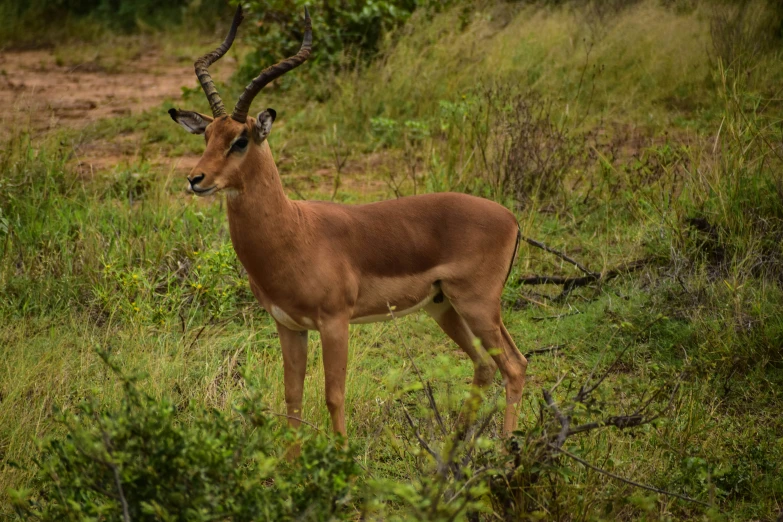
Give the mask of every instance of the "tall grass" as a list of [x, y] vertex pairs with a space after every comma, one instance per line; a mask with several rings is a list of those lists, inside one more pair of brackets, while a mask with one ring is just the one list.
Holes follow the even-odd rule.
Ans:
[[502, 5], [466, 16], [456, 9], [428, 18], [421, 12], [373, 67], [359, 76], [345, 76], [337, 83], [340, 89], [335, 112], [355, 116], [355, 121], [365, 125], [371, 118], [381, 116], [396, 119], [427, 119], [437, 115], [439, 100], [453, 101], [479, 87], [500, 84], [513, 84], [522, 92], [529, 89], [548, 94], [569, 105], [568, 111], [593, 110], [595, 116], [652, 125], [659, 129], [671, 123], [670, 118], [691, 113], [715, 96], [711, 89], [711, 68], [705, 54], [710, 41], [709, 24], [701, 10], [685, 15], [644, 2], [612, 18], [606, 26], [594, 29], [585, 22], [585, 13], [575, 8], [560, 8], [554, 17], [546, 8]]
[[[556, 345], [561, 349], [533, 356], [520, 422], [525, 437], [540, 427], [542, 387], [561, 401], [619, 354], [596, 404], [602, 414], [626, 408], [661, 383], [680, 381], [679, 393], [663, 419], [634, 432], [605, 430], [569, 441], [568, 450], [616, 474], [706, 501], [711, 508], [637, 490], [562, 459], [528, 490], [529, 519], [653, 520], [680, 519], [771, 520], [781, 511], [783, 457], [780, 389], [783, 384], [781, 254], [783, 207], [780, 184], [779, 49], [757, 54], [750, 70], [711, 54], [710, 3], [684, 12], [641, 1], [600, 26], [583, 23], [585, 13], [576, 7], [496, 6], [475, 10], [456, 9], [413, 20], [369, 69], [336, 73], [334, 95], [322, 104], [296, 90], [264, 93], [263, 101], [281, 114], [271, 140], [285, 181], [331, 164], [335, 145], [352, 153], [344, 177], [369, 176], [382, 181], [402, 172], [406, 181], [386, 187], [385, 196], [424, 190], [462, 189], [497, 198], [515, 208], [524, 234], [541, 240], [601, 272], [642, 257], [655, 260], [647, 269], [574, 291], [565, 301], [554, 299], [562, 288], [521, 286], [518, 277], [532, 273], [574, 275], [574, 268], [538, 249], [523, 248], [504, 295], [504, 320], [523, 352]], [[53, 404], [71, 410], [87, 395], [115, 405], [120, 395], [94, 349], [110, 351], [119, 367], [147, 372], [150, 394], [228, 411], [247, 391], [241, 374], [250, 379], [273, 411], [283, 411], [282, 366], [272, 320], [254, 305], [243, 272], [231, 252], [220, 198], [204, 202], [181, 194], [172, 172], [155, 170], [144, 160], [89, 179], [70, 169], [67, 134], [49, 142], [31, 143], [21, 136], [5, 148], [0, 181], [0, 425], [0, 490], [28, 486], [35, 437], [60, 434], [51, 414]], [[352, 330], [348, 394], [349, 436], [358, 443], [367, 476], [399, 485], [396, 496], [377, 496], [377, 519], [405, 518], [433, 501], [435, 466], [412, 434], [397, 398], [415, 414], [423, 435], [438, 449], [449, 444], [416, 399], [417, 384], [406, 353], [410, 350], [449, 422], [457, 418], [471, 374], [471, 364], [425, 316]], [[493, 168], [509, 168], [501, 146], [513, 134], [508, 127], [539, 130], [548, 123], [579, 140], [561, 141], [556, 153], [578, 155], [576, 164], [544, 172], [555, 180], [549, 191], [534, 183], [525, 202], [493, 184]], [[135, 120], [100, 124], [79, 139], [112, 135], [119, 126], [143, 123], [148, 153], [176, 154], [195, 148], [187, 136], [168, 136], [164, 112]], [[326, 427], [319, 348], [314, 342], [306, 385], [304, 418]], [[528, 100], [541, 117], [514, 120], [513, 101]], [[549, 150], [552, 133], [531, 131], [528, 146]], [[343, 199], [368, 197], [341, 187]], [[491, 507], [493, 497], [479, 496], [478, 504]]]

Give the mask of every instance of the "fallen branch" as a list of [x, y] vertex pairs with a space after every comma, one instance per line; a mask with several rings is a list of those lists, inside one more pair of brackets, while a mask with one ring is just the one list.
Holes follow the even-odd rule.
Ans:
[[532, 239], [523, 237], [524, 240], [531, 245], [542, 249], [559, 257], [565, 261], [571, 263], [584, 273], [592, 277], [597, 277], [601, 275], [591, 271], [581, 264], [563, 253], [549, 247], [543, 243]]
[[542, 348], [532, 350], [524, 354], [524, 358], [529, 358], [532, 356], [552, 352], [558, 351], [566, 346], [562, 344], [554, 345]]
[[664, 490], [651, 486], [630, 480], [593, 465], [561, 447], [559, 448], [554, 445], [548, 444], [552, 449], [557, 451], [595, 471], [630, 485], [668, 496], [675, 497], [690, 502], [699, 504], [704, 506], [711, 507], [709, 503], [680, 494]]
[[[520, 309], [525, 305], [521, 302], [523, 300], [545, 308], [552, 308], [551, 306], [541, 301], [539, 301], [523, 294], [520, 294], [520, 299], [515, 304], [515, 309]], [[540, 296], [546, 299], [551, 299], [551, 296]]]
[[[554, 441], [546, 443], [553, 452], [553, 456], [561, 453], [572, 459], [593, 470], [633, 486], [696, 503], [709, 507], [711, 504], [676, 493], [671, 492], [636, 482], [614, 474], [591, 464], [563, 448], [567, 438], [572, 435], [582, 433], [609, 426], [613, 426], [619, 429], [635, 427], [652, 422], [661, 416], [673, 403], [676, 392], [679, 388], [679, 383], [674, 385], [667, 404], [656, 415], [646, 416], [645, 414], [649, 406], [662, 392], [663, 388], [659, 389], [631, 415], [614, 416], [597, 422], [588, 423], [572, 428], [570, 412], [574, 410], [572, 405], [567, 407], [562, 412], [554, 400], [549, 390], [542, 390], [544, 400], [560, 425], [560, 429]], [[589, 395], [603, 380], [606, 374], [604, 374], [595, 386], [586, 389], [583, 384], [575, 400], [584, 404]]]
[[530, 319], [536, 322], [539, 322], [547, 320], [555, 320], [563, 318], [581, 314], [582, 312], [575, 308], [574, 311], [567, 313], [559, 314], [552, 316], [547, 316], [533, 317]]
[[303, 424], [308, 426], [322, 434], [324, 432], [316, 425], [299, 417], [291, 416], [293, 415], [284, 414], [273, 411], [269, 409], [262, 409], [265, 413], [285, 419], [298, 421]]
[[[557, 301], [561, 300], [568, 296], [572, 290], [597, 282], [604, 283], [621, 275], [633, 272], [650, 265], [654, 260], [654, 258], [643, 258], [619, 266], [603, 273], [595, 273], [589, 272], [588, 275], [576, 277], [558, 276], [536, 276], [520, 277], [517, 282], [521, 285], [540, 285], [547, 284], [562, 285], [563, 289], [562, 293], [553, 299]], [[547, 252], [552, 250], [547, 247]]]
[[564, 415], [560, 410], [554, 401], [549, 391], [543, 388], [542, 393], [547, 405], [553, 412], [556, 418], [560, 424], [561, 428], [555, 441], [554, 447], [556, 450], [560, 450], [569, 434], [570, 426], [570, 416]]

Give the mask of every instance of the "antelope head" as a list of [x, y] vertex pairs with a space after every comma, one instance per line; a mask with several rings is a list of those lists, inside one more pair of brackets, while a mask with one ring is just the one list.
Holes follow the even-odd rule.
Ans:
[[222, 189], [239, 190], [243, 187], [243, 173], [251, 173], [255, 171], [250, 165], [259, 165], [266, 148], [265, 142], [277, 114], [273, 109], [266, 109], [255, 117], [247, 117], [251, 103], [263, 87], [277, 78], [305, 62], [310, 55], [312, 42], [311, 19], [305, 7], [305, 32], [302, 45], [297, 54], [265, 69], [247, 85], [230, 116], [228, 116], [221, 98], [208, 71], [208, 67], [224, 55], [232, 45], [239, 25], [243, 18], [242, 8], [239, 4], [226, 39], [218, 48], [195, 61], [195, 72], [210, 104], [213, 117], [198, 112], [169, 109], [171, 118], [192, 134], [205, 134], [206, 149], [201, 158], [188, 177], [191, 190], [199, 196], [211, 195]]

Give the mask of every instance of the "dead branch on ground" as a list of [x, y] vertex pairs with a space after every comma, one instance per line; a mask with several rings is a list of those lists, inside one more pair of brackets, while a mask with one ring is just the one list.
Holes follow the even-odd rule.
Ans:
[[547, 284], [562, 285], [562, 292], [552, 300], [557, 301], [563, 301], [574, 289], [595, 283], [602, 284], [623, 274], [631, 273], [653, 264], [658, 259], [653, 257], [643, 258], [622, 264], [605, 272], [595, 272], [563, 253], [548, 246], [541, 242], [528, 238], [522, 237], [527, 243], [548, 252], [573, 265], [585, 274], [584, 276], [537, 275], [521, 277], [517, 280], [520, 285], [542, 285]]

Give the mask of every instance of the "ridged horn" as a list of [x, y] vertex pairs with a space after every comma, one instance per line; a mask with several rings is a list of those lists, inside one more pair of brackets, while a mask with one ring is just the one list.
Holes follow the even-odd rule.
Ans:
[[241, 95], [235, 107], [231, 116], [233, 119], [241, 123], [245, 122], [252, 102], [254, 98], [260, 91], [265, 86], [277, 78], [305, 62], [308, 58], [311, 52], [312, 42], [312, 33], [311, 20], [307, 9], [305, 6], [305, 32], [303, 42], [297, 54], [265, 69], [247, 86]]
[[228, 51], [232, 44], [236, 35], [237, 29], [243, 19], [243, 13], [241, 5], [238, 5], [228, 34], [224, 41], [218, 48], [196, 60], [194, 65], [196, 74], [209, 102], [214, 118], [225, 115], [226, 111], [221, 98], [208, 71], [208, 67], [223, 56]]

